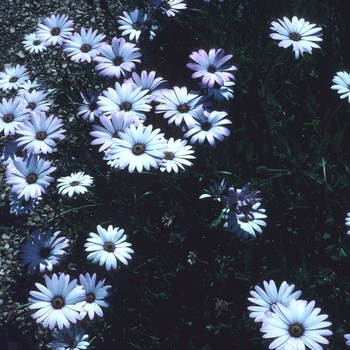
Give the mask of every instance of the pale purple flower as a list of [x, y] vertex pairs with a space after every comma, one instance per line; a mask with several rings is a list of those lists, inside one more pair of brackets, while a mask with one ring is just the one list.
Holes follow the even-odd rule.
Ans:
[[150, 13], [146, 12], [142, 9], [135, 8], [135, 9], [128, 11], [130, 12], [123, 11], [123, 16], [119, 16], [119, 20], [118, 18], [117, 22], [122, 25], [118, 27], [118, 29], [124, 31], [120, 34], [123, 36], [129, 35], [129, 39], [130, 41], [134, 40], [138, 43], [141, 33], [151, 26], [149, 33], [149, 39], [152, 40], [155, 36], [154, 30], [158, 28], [153, 24], [147, 23], [150, 21], [154, 22], [153, 18], [152, 18]]
[[225, 137], [229, 137], [231, 131], [222, 125], [233, 124], [229, 119], [225, 119], [228, 113], [224, 112], [214, 111], [210, 112], [204, 109], [200, 105], [195, 111], [193, 115], [194, 119], [194, 127], [189, 129], [184, 135], [184, 138], [191, 138], [190, 143], [192, 144], [198, 141], [199, 144], [203, 144], [206, 139], [213, 148], [216, 144], [216, 140], [223, 141]]
[[69, 246], [69, 240], [65, 237], [58, 237], [60, 231], [53, 232], [51, 227], [44, 236], [39, 230], [32, 231], [32, 239], [28, 239], [24, 245], [23, 244], [20, 250], [20, 257], [22, 261], [22, 265], [28, 265], [28, 271], [33, 274], [38, 267], [40, 271], [43, 274], [45, 270], [52, 271], [54, 265], [59, 265], [60, 261], [65, 259], [66, 252], [64, 249]]
[[222, 199], [229, 207], [232, 210], [234, 210], [239, 213], [244, 212], [251, 210], [252, 206], [257, 203], [261, 201], [261, 198], [256, 198], [254, 197], [261, 192], [257, 190], [255, 191], [249, 192], [250, 186], [249, 182], [244, 185], [242, 189], [235, 189], [232, 185], [228, 191], [228, 196], [223, 196]]
[[[163, 118], [168, 120], [169, 125], [174, 122], [176, 126], [180, 126], [184, 122], [188, 128], [193, 128], [195, 125], [194, 115], [197, 107], [204, 102], [203, 96], [199, 96], [196, 92], [188, 92], [186, 87], [179, 87], [175, 86], [172, 90], [166, 90], [160, 95], [156, 99], [160, 104], [156, 106], [155, 113], [164, 113]], [[207, 100], [204, 105], [208, 105]]]
[[308, 302], [304, 300], [299, 300], [291, 299], [290, 303], [287, 307], [281, 303], [277, 302], [271, 306], [272, 312], [268, 311], [262, 321], [263, 323], [260, 331], [264, 333], [263, 338], [275, 338], [269, 346], [269, 349], [305, 349], [307, 347], [313, 350], [321, 350], [324, 348], [318, 343], [325, 344], [329, 344], [329, 341], [323, 336], [329, 336], [334, 333], [325, 327], [332, 326], [331, 322], [323, 321], [329, 317], [325, 314], [319, 315], [321, 308], [315, 308], [315, 301]]
[[254, 287], [255, 291], [250, 291], [251, 296], [247, 299], [252, 303], [256, 305], [252, 306], [249, 306], [248, 309], [250, 311], [249, 317], [254, 318], [254, 322], [260, 322], [266, 317], [265, 313], [268, 311], [272, 311], [272, 305], [274, 305], [278, 302], [288, 307], [291, 299], [298, 299], [302, 292], [300, 291], [294, 291], [295, 287], [295, 284], [289, 285], [285, 280], [280, 286], [278, 290], [274, 281], [270, 279], [269, 283], [263, 280], [264, 289], [257, 285]]
[[49, 110], [51, 103], [50, 101], [46, 100], [47, 96], [47, 93], [43, 91], [37, 91], [35, 90], [31, 91], [25, 90], [21, 96], [21, 97], [26, 104], [26, 108], [36, 113], [45, 112]]
[[195, 159], [195, 156], [193, 156], [194, 151], [190, 145], [187, 145], [187, 141], [179, 139], [175, 140], [171, 137], [167, 142], [167, 147], [164, 153], [164, 157], [160, 165], [160, 169], [163, 173], [166, 169], [167, 172], [175, 171], [174, 172], [178, 173], [179, 169], [180, 168], [184, 170], [184, 165], [189, 166], [194, 165], [187, 159]]
[[91, 143], [91, 145], [97, 145], [101, 144], [101, 147], [99, 149], [99, 153], [105, 150], [115, 143], [116, 138], [118, 137], [118, 133], [133, 124], [136, 126], [142, 123], [136, 114], [134, 115], [125, 116], [125, 112], [123, 110], [117, 113], [113, 112], [112, 111], [110, 117], [103, 115], [99, 118], [103, 126], [97, 125], [92, 125], [94, 131], [91, 131], [89, 134], [95, 138]]
[[87, 259], [95, 263], [99, 262], [100, 267], [105, 264], [108, 271], [112, 268], [117, 269], [117, 260], [120, 260], [123, 264], [128, 265], [128, 259], [131, 259], [131, 254], [135, 252], [130, 248], [131, 244], [126, 241], [127, 237], [124, 233], [124, 230], [118, 227], [108, 226], [107, 230], [98, 225], [97, 228], [98, 234], [90, 232], [87, 242], [84, 246], [86, 247], [85, 251], [90, 252]]
[[103, 113], [102, 111], [98, 109], [98, 105], [97, 104], [98, 98], [101, 94], [100, 93], [90, 92], [89, 95], [85, 95], [84, 93], [80, 93], [83, 99], [83, 102], [78, 108], [77, 116], [81, 116], [82, 121], [83, 120], [87, 120], [88, 119], [90, 123], [94, 122], [96, 117], [100, 117]]
[[19, 157], [25, 159], [27, 156], [27, 151], [22, 148], [24, 147], [19, 147], [17, 143], [14, 140], [8, 139], [0, 146], [0, 163], [1, 163], [6, 166]]
[[115, 36], [112, 40], [112, 45], [106, 44], [102, 44], [99, 49], [100, 53], [100, 56], [95, 56], [93, 60], [99, 63], [95, 68], [99, 75], [104, 77], [105, 76], [110, 78], [113, 77], [117, 77], [118, 79], [123, 75], [124, 77], [128, 73], [132, 72], [136, 67], [135, 63], [139, 63], [142, 61], [140, 59], [141, 55], [138, 48], [133, 43], [126, 42], [124, 38], [117, 39]]
[[[347, 218], [345, 218], [345, 224], [346, 226], [350, 226], [350, 212], [348, 213], [347, 214]], [[349, 231], [348, 229], [347, 234], [350, 235], [350, 230]]]
[[26, 108], [26, 103], [20, 97], [16, 97], [13, 99], [11, 98], [7, 101], [4, 97], [0, 105], [0, 132], [3, 131], [6, 136], [15, 134], [18, 127], [23, 121], [30, 118], [29, 114], [30, 110]]
[[99, 48], [102, 43], [102, 40], [107, 36], [103, 34], [97, 34], [97, 30], [93, 31], [90, 27], [86, 33], [85, 28], [81, 28], [80, 34], [76, 32], [64, 41], [63, 47], [63, 51], [69, 55], [66, 56], [71, 57], [71, 61], [80, 62], [85, 62], [83, 61], [91, 62], [91, 59], [95, 57], [99, 54]]
[[43, 41], [46, 46], [55, 45], [57, 44], [62, 45], [63, 41], [69, 38], [73, 29], [74, 22], [68, 19], [68, 16], [64, 15], [58, 15], [51, 15], [51, 17], [44, 18], [42, 23], [38, 23], [36, 31], [36, 35]]
[[148, 74], [146, 70], [143, 70], [139, 76], [136, 72], [132, 72], [132, 80], [136, 87], [142, 87], [142, 91], [148, 89], [150, 94], [152, 95], [152, 100], [153, 100], [158, 97], [165, 91], [166, 91], [167, 81], [160, 77], [155, 78], [157, 72], [153, 71], [149, 72]]
[[142, 90], [142, 87], [135, 88], [133, 84], [127, 83], [119, 84], [117, 81], [115, 84], [115, 89], [109, 88], [101, 93], [104, 94], [98, 98], [98, 103], [99, 109], [106, 113], [110, 114], [112, 111], [117, 112], [121, 111], [125, 111], [125, 116], [133, 115], [137, 114], [140, 119], [144, 120], [147, 118], [143, 112], [149, 112], [152, 108], [150, 104], [150, 95], [148, 95], [148, 90]]
[[90, 345], [88, 341], [88, 335], [84, 333], [86, 331], [79, 326], [75, 325], [73, 327], [67, 328], [64, 327], [60, 330], [54, 329], [52, 336], [55, 339], [48, 344], [54, 350], [83, 350], [88, 349], [89, 345]]
[[25, 135], [15, 139], [19, 146], [25, 145], [24, 149], [28, 151], [37, 154], [43, 153], [45, 154], [53, 152], [52, 147], [56, 146], [56, 139], [62, 140], [66, 137], [62, 134], [67, 130], [60, 129], [63, 125], [62, 120], [52, 115], [47, 117], [45, 112], [37, 113], [30, 112], [30, 120], [24, 120], [23, 123], [18, 125], [16, 132], [21, 135]]
[[32, 33], [30, 34], [25, 35], [24, 39], [26, 40], [22, 41], [23, 45], [24, 43], [24, 48], [27, 52], [28, 50], [30, 54], [36, 53], [37, 54], [47, 50], [47, 48], [44, 43], [45, 42], [34, 33]]
[[152, 125], [145, 127], [141, 124], [136, 127], [132, 124], [127, 128], [125, 128], [123, 132], [119, 132], [118, 137], [114, 144], [110, 146], [109, 150], [106, 154], [106, 159], [108, 159], [111, 166], [121, 169], [128, 167], [130, 173], [136, 169], [138, 172], [142, 172], [145, 168], [148, 172], [151, 167], [157, 168], [164, 157], [164, 153], [167, 146], [167, 142], [164, 138], [164, 134], [160, 133], [160, 129], [153, 130]]
[[13, 89], [17, 90], [20, 86], [22, 84], [28, 80], [29, 79], [29, 75], [25, 67], [18, 64], [14, 68], [13, 66], [6, 68], [5, 67], [5, 72], [0, 72], [0, 88], [3, 90], [9, 90]]
[[83, 287], [85, 292], [85, 301], [80, 302], [79, 304], [84, 310], [80, 313], [82, 319], [88, 314], [89, 319], [93, 320], [95, 313], [100, 317], [103, 317], [103, 312], [100, 306], [107, 308], [111, 304], [104, 299], [111, 295], [111, 286], [109, 285], [103, 286], [105, 282], [105, 278], [96, 284], [96, 273], [91, 276], [87, 272], [85, 276], [81, 274], [79, 276], [80, 283]]
[[7, 166], [5, 182], [12, 187], [11, 192], [17, 194], [19, 199], [23, 196], [28, 201], [30, 197], [31, 199], [42, 195], [41, 194], [47, 192], [47, 188], [54, 179], [48, 175], [56, 169], [56, 167], [52, 167], [50, 161], [42, 159], [38, 156], [31, 153], [25, 160], [19, 158], [11, 163]]
[[57, 325], [58, 329], [69, 328], [70, 326], [70, 322], [75, 323], [81, 319], [80, 313], [83, 309], [78, 304], [85, 299], [85, 293], [83, 287], [77, 284], [77, 279], [70, 281], [70, 276], [63, 273], [61, 273], [59, 277], [54, 273], [51, 278], [45, 275], [45, 286], [39, 283], [35, 283], [36, 287], [41, 291], [30, 291], [30, 296], [27, 300], [32, 304], [27, 307], [31, 310], [34, 309], [34, 310], [38, 309], [33, 316], [37, 323], [43, 323], [43, 327], [48, 327], [52, 330]]
[[192, 74], [192, 78], [202, 78], [202, 84], [209, 87], [209, 88], [213, 88], [215, 83], [220, 86], [224, 86], [224, 83], [235, 79], [234, 75], [231, 72], [237, 70], [237, 67], [225, 63], [232, 58], [232, 55], [228, 55], [224, 56], [224, 50], [222, 49], [214, 50], [216, 49], [210, 49], [208, 53], [202, 49], [197, 52], [193, 52], [189, 57], [197, 63], [190, 63], [186, 66], [191, 69], [197, 71]]
[[11, 193], [9, 197], [10, 201], [10, 212], [11, 214], [15, 214], [17, 216], [21, 216], [26, 215], [29, 211], [33, 212], [40, 205], [40, 201], [42, 197], [29, 198], [28, 202], [23, 198], [25, 197], [18, 198], [16, 193]]
[[345, 344], [349, 346], [350, 346], [350, 334], [345, 334], [344, 336], [346, 340], [346, 343]]
[[320, 48], [320, 46], [314, 42], [322, 41], [321, 34], [322, 27], [316, 27], [315, 28], [316, 24], [311, 24], [303, 18], [299, 19], [294, 15], [291, 22], [287, 17], [283, 17], [283, 21], [280, 19], [278, 19], [279, 23], [274, 21], [270, 24], [273, 26], [269, 28], [277, 33], [270, 34], [270, 37], [275, 40], [280, 40], [279, 47], [287, 48], [292, 45], [295, 56], [297, 60], [305, 51], [312, 55], [312, 48]]
[[224, 100], [228, 100], [234, 97], [234, 92], [232, 88], [230, 88], [236, 84], [232, 81], [227, 81], [226, 83], [225, 81], [223, 86], [216, 86], [215, 84], [213, 88], [209, 88], [205, 85], [201, 84], [201, 87], [208, 98], [213, 97], [216, 101], [220, 102]]

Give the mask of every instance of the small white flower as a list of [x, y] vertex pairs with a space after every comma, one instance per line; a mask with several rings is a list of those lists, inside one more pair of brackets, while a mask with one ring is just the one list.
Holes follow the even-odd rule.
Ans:
[[40, 53], [47, 49], [48, 48], [44, 45], [44, 41], [39, 38], [35, 33], [30, 33], [32, 34], [25, 35], [24, 39], [26, 40], [22, 41], [23, 45], [24, 43], [24, 48], [27, 52], [28, 50], [30, 54], [36, 53]]
[[87, 187], [91, 186], [93, 182], [93, 178], [89, 175], [85, 175], [84, 172], [79, 172], [77, 173], [71, 173], [71, 175], [70, 176], [62, 177], [56, 181], [60, 183], [57, 186], [59, 194], [66, 195], [66, 194], [70, 197], [72, 197], [74, 193], [79, 194], [84, 194], [87, 190], [86, 186]]
[[332, 86], [331, 87], [332, 90], [337, 90], [337, 92], [340, 96], [341, 100], [347, 98], [349, 103], [350, 103], [350, 74], [344, 71], [340, 71], [339, 73], [338, 71], [336, 77], [335, 75], [332, 81], [336, 84]]
[[[346, 226], [350, 226], [350, 212], [348, 213], [347, 214], [347, 218], [345, 218], [345, 224]], [[350, 230], [349, 231], [348, 229], [347, 234], [350, 235]]]

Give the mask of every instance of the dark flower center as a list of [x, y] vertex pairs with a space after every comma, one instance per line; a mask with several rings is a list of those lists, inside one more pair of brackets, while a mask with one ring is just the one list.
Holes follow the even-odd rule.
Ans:
[[42, 131], [38, 132], [37, 131], [36, 138], [36, 139], [40, 141], [44, 140], [47, 136], [46, 132]]
[[126, 111], [130, 111], [132, 107], [132, 104], [129, 102], [122, 102], [119, 107], [121, 108], [119, 109]]
[[142, 26], [142, 24], [138, 22], [134, 22], [132, 26], [133, 29], [136, 30], [141, 30]]
[[78, 344], [77, 340], [72, 340], [72, 342], [70, 344], [69, 348], [71, 349], [75, 349]]
[[39, 46], [41, 43], [41, 41], [39, 40], [34, 40], [32, 44], [35, 46]]
[[43, 259], [48, 258], [51, 254], [51, 248], [47, 247], [43, 248], [42, 248], [39, 253], [40, 258], [45, 258]]
[[33, 110], [35, 109], [36, 105], [34, 102], [30, 102], [26, 107], [27, 108]]
[[290, 335], [295, 338], [300, 338], [304, 333], [304, 327], [299, 323], [294, 323], [289, 326], [289, 330], [288, 330]]
[[301, 35], [298, 33], [294, 32], [289, 34], [289, 38], [294, 41], [298, 41], [301, 40]]
[[80, 182], [76, 180], [71, 182], [70, 181], [70, 186], [75, 187], [73, 186], [77, 186], [81, 183]]
[[22, 148], [18, 149], [17, 148], [15, 155], [16, 153], [16, 156], [23, 158], [27, 153], [28, 152], [24, 149], [20, 149]]
[[51, 303], [53, 308], [56, 309], [61, 309], [65, 306], [65, 302], [64, 298], [63, 298], [60, 296], [56, 296], [52, 299]]
[[171, 9], [171, 7], [167, 1], [165, 1], [160, 5], [167, 10]]
[[124, 62], [123, 58], [119, 56], [115, 57], [113, 60], [113, 64], [116, 66], [120, 66], [120, 64]]
[[175, 157], [174, 153], [170, 152], [165, 152], [164, 155], [165, 155], [165, 159], [167, 160], [171, 160]]
[[15, 118], [13, 114], [7, 114], [3, 116], [3, 121], [6, 123], [11, 123]]
[[138, 143], [134, 145], [132, 149], [132, 153], [135, 155], [140, 155], [144, 153], [146, 148], [145, 149], [145, 145]]
[[83, 44], [80, 49], [83, 53], [87, 53], [88, 52], [92, 49], [91, 45], [87, 44]]
[[38, 178], [36, 174], [34, 173], [30, 173], [32, 174], [28, 174], [26, 178], [27, 183], [30, 184], [36, 183], [36, 182]]
[[216, 68], [214, 66], [210, 65], [207, 70], [209, 73], [215, 73], [216, 72]]
[[89, 105], [89, 109], [91, 112], [95, 111], [98, 107], [97, 103], [94, 101], [95, 102], [91, 102]]
[[50, 33], [51, 33], [52, 36], [58, 36], [60, 33], [61, 32], [60, 28], [56, 27], [57, 28], [53, 28]]
[[208, 131], [210, 130], [212, 126], [211, 123], [207, 122], [205, 122], [201, 125], [201, 129], [204, 131]]
[[115, 244], [113, 242], [107, 241], [109, 242], [105, 242], [103, 247], [105, 251], [109, 252], [110, 253], [114, 252], [115, 250]]
[[177, 107], [178, 112], [183, 113], [187, 113], [190, 109], [188, 105], [186, 104], [182, 104]]
[[88, 303], [93, 303], [95, 300], [95, 294], [93, 293], [89, 293], [88, 295], [87, 293], [86, 300]]
[[15, 83], [18, 79], [18, 77], [14, 76], [10, 78], [9, 81], [11, 83]]

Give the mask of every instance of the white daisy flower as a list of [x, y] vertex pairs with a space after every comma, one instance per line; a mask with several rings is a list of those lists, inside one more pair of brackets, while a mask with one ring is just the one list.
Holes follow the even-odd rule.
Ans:
[[23, 45], [24, 43], [24, 48], [27, 52], [28, 50], [30, 54], [37, 53], [35, 54], [40, 53], [46, 50], [47, 50], [47, 48], [44, 44], [44, 41], [39, 38], [35, 33], [32, 33], [30, 34], [25, 35], [24, 39], [26, 40], [22, 41]]
[[322, 41], [321, 34], [322, 27], [316, 27], [315, 28], [316, 24], [311, 24], [303, 18], [299, 19], [294, 15], [291, 22], [287, 17], [283, 17], [283, 21], [280, 19], [278, 19], [279, 23], [275, 21], [271, 23], [272, 27], [270, 29], [277, 32], [270, 34], [270, 37], [275, 40], [281, 40], [278, 46], [286, 48], [292, 45], [295, 56], [297, 60], [305, 51], [312, 55], [312, 48], [320, 48], [320, 46], [314, 42]]
[[338, 74], [334, 77], [332, 81], [336, 84], [332, 86], [331, 87], [332, 90], [337, 90], [337, 92], [340, 96], [341, 100], [347, 98], [349, 103], [350, 103], [350, 74], [345, 71], [341, 71], [336, 73]]
[[25, 67], [20, 65], [18, 65], [14, 67], [5, 68], [5, 72], [0, 72], [0, 88], [4, 90], [9, 90], [14, 89], [16, 90], [29, 79], [29, 75]]
[[88, 336], [83, 329], [79, 326], [76, 325], [70, 328], [64, 328], [60, 330], [55, 329], [52, 334], [53, 339], [48, 345], [54, 350], [84, 350], [89, 347]]
[[78, 194], [83, 194], [89, 190], [85, 187], [89, 187], [92, 185], [93, 181], [93, 177], [84, 174], [84, 172], [79, 172], [77, 173], [73, 173], [72, 172], [70, 176], [62, 177], [57, 179], [58, 185], [57, 183], [58, 192], [59, 194], [66, 195], [66, 194], [70, 197], [72, 197], [74, 193]]
[[97, 228], [98, 234], [91, 232], [86, 244], [84, 245], [87, 252], [90, 252], [87, 259], [95, 263], [99, 262], [100, 267], [105, 264], [108, 271], [112, 268], [117, 269], [117, 260], [119, 260], [126, 265], [128, 264], [127, 259], [131, 259], [131, 254], [135, 252], [130, 248], [131, 244], [124, 241], [128, 238], [124, 234], [124, 230], [118, 227], [108, 226], [107, 230], [98, 225]]

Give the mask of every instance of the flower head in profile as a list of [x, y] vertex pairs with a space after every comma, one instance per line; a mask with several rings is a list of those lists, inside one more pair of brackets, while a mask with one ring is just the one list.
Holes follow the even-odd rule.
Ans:
[[205, 189], [202, 191], [206, 192], [200, 196], [199, 199], [208, 198], [212, 198], [215, 200], [220, 202], [222, 200], [223, 194], [226, 189], [227, 185], [226, 179], [224, 177], [221, 181], [221, 182], [216, 181], [215, 180], [213, 185], [208, 185], [209, 189]]
[[[350, 211], [348, 214], [347, 212], [347, 217], [345, 219], [345, 225], [349, 227], [350, 225]], [[349, 231], [348, 229], [347, 234], [350, 235], [350, 230]]]
[[1, 163], [6, 166], [8, 165], [18, 158], [23, 158], [21, 159], [25, 160], [27, 156], [27, 151], [22, 148], [24, 147], [19, 147], [17, 143], [14, 140], [8, 139], [1, 145], [0, 152], [0, 163]]
[[115, 144], [116, 138], [119, 138], [118, 133], [129, 127], [132, 123], [136, 126], [142, 123], [136, 114], [125, 117], [125, 112], [123, 110], [117, 113], [113, 112], [112, 111], [110, 117], [103, 115], [99, 118], [103, 126], [97, 125], [93, 125], [93, 130], [89, 134], [95, 138], [90, 144], [95, 145], [101, 144], [101, 147], [99, 149], [99, 153], [107, 149], [112, 145]]
[[235, 79], [234, 74], [233, 76], [232, 71], [237, 70], [236, 66], [225, 64], [233, 55], [228, 55], [224, 56], [224, 50], [222, 49], [214, 50], [216, 49], [210, 49], [208, 53], [202, 49], [197, 52], [193, 52], [190, 56], [191, 59], [197, 63], [187, 63], [187, 67], [196, 71], [192, 75], [192, 79], [198, 78], [202, 78], [202, 84], [210, 88], [213, 88], [215, 83], [219, 86], [224, 86], [224, 83]]
[[227, 112], [211, 111], [213, 112], [208, 111], [201, 106], [199, 106], [195, 111], [193, 115], [194, 119], [194, 126], [187, 131], [184, 135], [184, 138], [191, 138], [189, 143], [194, 144], [197, 140], [199, 144], [203, 144], [206, 139], [213, 148], [216, 144], [216, 140], [223, 141], [225, 137], [228, 137], [231, 133], [229, 129], [222, 125], [232, 124], [231, 120], [224, 118], [227, 116]]
[[344, 336], [346, 340], [346, 345], [350, 346], [350, 334], [345, 334]]
[[18, 125], [17, 134], [24, 135], [15, 140], [17, 141], [19, 146], [25, 145], [24, 149], [28, 151], [37, 154], [43, 153], [45, 154], [54, 152], [52, 148], [56, 146], [55, 139], [63, 139], [66, 137], [62, 134], [67, 130], [60, 129], [63, 124], [61, 120], [53, 115], [47, 117], [45, 112], [36, 113], [30, 112], [30, 120], [24, 120], [23, 123]]
[[145, 127], [141, 124], [136, 127], [132, 124], [127, 128], [125, 128], [123, 132], [118, 133], [119, 138], [117, 138], [106, 154], [106, 159], [109, 160], [108, 164], [117, 168], [122, 169], [128, 167], [128, 170], [131, 174], [135, 169], [139, 172], [142, 172], [145, 168], [148, 172], [151, 167], [158, 168], [159, 165], [164, 157], [167, 145], [167, 141], [163, 138], [164, 134], [160, 133], [160, 129], [153, 130], [152, 125]]
[[138, 48], [133, 44], [128, 42], [123, 38], [118, 39], [115, 36], [112, 40], [112, 46], [106, 43], [99, 46], [100, 56], [94, 57], [94, 61], [99, 62], [95, 68], [99, 75], [103, 77], [108, 77], [110, 78], [115, 77], [119, 79], [123, 74], [124, 78], [127, 74], [127, 72], [133, 71], [136, 67], [135, 63], [139, 63], [142, 61], [140, 60], [141, 54]]
[[41, 159], [38, 155], [30, 154], [26, 159], [18, 158], [7, 166], [5, 182], [12, 187], [10, 192], [18, 194], [18, 198], [24, 197], [27, 202], [31, 198], [35, 198], [46, 192], [48, 185], [55, 180], [48, 175], [56, 169], [56, 167], [51, 167], [51, 162], [47, 160]]
[[30, 54], [36, 53], [37, 54], [47, 50], [47, 48], [45, 45], [43, 40], [38, 37], [35, 33], [32, 33], [30, 34], [25, 35], [24, 39], [26, 40], [22, 41], [23, 45], [24, 43], [24, 48], [27, 52], [28, 50]]
[[164, 153], [164, 157], [160, 165], [160, 169], [163, 173], [165, 171], [169, 172], [173, 171], [178, 173], [179, 169], [180, 168], [184, 170], [184, 165], [189, 166], [194, 165], [187, 159], [195, 159], [195, 156], [193, 156], [194, 151], [190, 145], [187, 145], [187, 141], [179, 139], [175, 140], [171, 137], [167, 143], [167, 147]]
[[[194, 92], [188, 92], [187, 87], [179, 87], [175, 86], [172, 90], [165, 90], [156, 100], [161, 103], [156, 106], [155, 113], [164, 113], [163, 118], [168, 120], [169, 125], [174, 122], [176, 126], [180, 126], [184, 122], [188, 128], [193, 128], [195, 125], [194, 116], [196, 108], [201, 105], [204, 101], [203, 97]], [[206, 100], [206, 106], [208, 103]]]
[[39, 230], [32, 231], [32, 239], [27, 240], [25, 244], [21, 248], [20, 253], [20, 257], [22, 260], [22, 265], [28, 265], [28, 271], [33, 274], [38, 267], [42, 274], [45, 270], [52, 271], [54, 265], [59, 265], [60, 261], [64, 259], [66, 254], [67, 253], [63, 250], [69, 246], [69, 240], [64, 237], [58, 237], [60, 230], [53, 233], [51, 227], [44, 236]]
[[[121, 35], [125, 36], [129, 35], [129, 39], [130, 41], [134, 40], [138, 43], [141, 33], [147, 29], [150, 24], [151, 26], [149, 33], [149, 39], [153, 39], [156, 35], [154, 31], [158, 28], [153, 24], [154, 20], [151, 17], [150, 13], [146, 12], [142, 9], [134, 8], [136, 9], [131, 10], [128, 12], [124, 11], [123, 14], [125, 16], [119, 16], [119, 19], [116, 21], [121, 25], [117, 28], [123, 31]], [[147, 22], [152, 21], [152, 24]]]
[[34, 211], [38, 207], [40, 203], [41, 197], [29, 198], [28, 202], [23, 198], [25, 197], [18, 198], [16, 194], [12, 193], [10, 195], [10, 212], [11, 214], [15, 214], [17, 216], [21, 216], [25, 215], [30, 211]]
[[168, 17], [175, 16], [179, 11], [187, 8], [187, 4], [182, 0], [149, 0], [149, 3], [157, 8], [159, 8], [164, 15], [165, 13]]
[[244, 185], [242, 189], [235, 189], [232, 185], [228, 191], [228, 196], [223, 196], [223, 201], [228, 205], [230, 209], [235, 210], [239, 215], [239, 213], [248, 211], [252, 209], [253, 205], [261, 201], [261, 198], [255, 198], [261, 191], [253, 191], [249, 192], [250, 186], [249, 182]]
[[252, 303], [256, 305], [252, 306], [249, 306], [248, 309], [250, 311], [249, 317], [254, 318], [254, 322], [260, 322], [266, 317], [265, 313], [268, 311], [272, 311], [272, 305], [274, 305], [278, 302], [288, 307], [291, 299], [298, 299], [302, 292], [300, 291], [294, 291], [295, 287], [295, 284], [289, 285], [285, 280], [278, 289], [273, 279], [268, 282], [263, 281], [264, 289], [257, 285], [253, 288], [256, 290], [250, 291], [251, 296], [247, 299]]
[[321, 34], [322, 27], [316, 27], [315, 28], [316, 24], [311, 24], [303, 18], [299, 19], [294, 15], [291, 22], [287, 17], [283, 17], [283, 21], [280, 19], [278, 19], [279, 23], [274, 21], [270, 24], [273, 26], [269, 29], [278, 32], [270, 34], [270, 37], [275, 40], [280, 40], [279, 47], [287, 48], [292, 45], [295, 54], [295, 58], [298, 59], [300, 55], [303, 55], [305, 51], [312, 55], [312, 48], [320, 48], [320, 46], [314, 42], [322, 41]]
[[100, 306], [107, 308], [109, 307], [109, 303], [104, 299], [111, 295], [111, 286], [109, 285], [104, 286], [105, 279], [101, 280], [96, 285], [96, 273], [91, 276], [87, 272], [85, 276], [81, 274], [79, 277], [80, 282], [83, 287], [86, 294], [86, 298], [85, 301], [81, 302], [80, 305], [83, 309], [81, 313], [81, 317], [84, 318], [87, 313], [91, 321], [96, 313], [99, 317], [103, 317], [103, 312]]
[[337, 92], [340, 96], [341, 100], [342, 99], [348, 98], [348, 103], [350, 103], [350, 74], [345, 71], [341, 71], [336, 73], [338, 74], [334, 77], [332, 81], [333, 81], [335, 85], [332, 85], [331, 88], [333, 90], [337, 90]]
[[331, 322], [323, 321], [329, 317], [325, 314], [320, 315], [321, 308], [315, 308], [315, 301], [308, 302], [304, 300], [299, 300], [291, 299], [289, 305], [286, 306], [279, 302], [271, 306], [272, 311], [268, 311], [262, 321], [263, 323], [260, 331], [264, 333], [263, 338], [275, 338], [269, 346], [269, 349], [305, 349], [306, 346], [311, 349], [316, 350], [321, 350], [324, 348], [319, 344], [329, 344], [329, 341], [323, 336], [329, 336], [333, 334], [327, 327], [331, 326]]
[[103, 34], [97, 34], [97, 30], [92, 31], [92, 28], [89, 28], [86, 32], [85, 28], [81, 28], [80, 34], [76, 32], [64, 41], [63, 47], [63, 51], [68, 54], [66, 55], [72, 59], [70, 60], [77, 62], [85, 62], [83, 61], [91, 62], [92, 58], [96, 57], [99, 52], [99, 48], [102, 43], [102, 40], [107, 36]]
[[98, 262], [100, 266], [105, 264], [108, 271], [112, 268], [116, 269], [118, 260], [127, 265], [129, 261], [126, 259], [131, 259], [131, 254], [135, 252], [130, 248], [131, 244], [126, 241], [127, 237], [124, 233], [124, 230], [118, 227], [108, 226], [107, 230], [98, 225], [97, 228], [98, 234], [92, 232], [88, 235], [91, 237], [87, 239], [87, 243], [84, 245], [89, 253], [87, 259], [92, 260], [93, 264]]
[[29, 79], [29, 75], [26, 68], [25, 67], [20, 65], [16, 65], [15, 67], [11, 66], [12, 67], [5, 68], [5, 72], [0, 72], [0, 88], [3, 90], [9, 90], [13, 89], [17, 90], [20, 86], [22, 84]]
[[57, 179], [58, 185], [57, 183], [58, 192], [59, 194], [66, 195], [66, 194], [70, 197], [72, 197], [74, 193], [78, 194], [83, 194], [87, 191], [87, 187], [91, 186], [93, 182], [93, 178], [89, 175], [85, 175], [84, 172], [76, 172], [78, 173], [73, 173], [69, 176], [62, 177]]
[[204, 89], [205, 94], [208, 98], [213, 97], [216, 101], [220, 102], [224, 100], [228, 100], [233, 98], [234, 96], [234, 92], [232, 88], [235, 84], [233, 81], [225, 81], [223, 86], [221, 86], [214, 84], [214, 88], [209, 88], [205, 85], [201, 84], [201, 88]]
[[54, 273], [51, 278], [45, 275], [45, 285], [39, 283], [35, 283], [36, 287], [41, 291], [30, 291], [30, 296], [27, 300], [32, 304], [27, 308], [37, 310], [33, 316], [37, 323], [43, 323], [43, 327], [48, 327], [52, 330], [57, 325], [58, 329], [69, 328], [70, 326], [70, 322], [75, 323], [82, 318], [79, 313], [83, 311], [79, 303], [85, 299], [85, 292], [82, 286], [77, 284], [77, 279], [70, 281], [70, 276], [63, 273], [61, 273], [59, 277]]
[[89, 120], [90, 123], [94, 122], [96, 118], [101, 116], [103, 113], [98, 107], [97, 102], [100, 95], [100, 93], [90, 92], [88, 95], [83, 93], [80, 93], [83, 100], [82, 104], [78, 107], [77, 117], [80, 116], [82, 120]]
[[29, 114], [30, 110], [26, 108], [26, 103], [20, 97], [16, 97], [13, 99], [11, 98], [7, 101], [4, 97], [0, 105], [0, 132], [3, 131], [6, 136], [15, 134], [18, 127], [23, 121], [30, 118]]
[[35, 34], [43, 41], [46, 46], [55, 45], [57, 44], [62, 45], [63, 41], [69, 38], [73, 29], [74, 22], [68, 19], [68, 16], [64, 15], [51, 15], [51, 17], [44, 18], [42, 22], [37, 25], [36, 33]]
[[113, 110], [115, 112], [124, 111], [126, 116], [133, 115], [137, 114], [140, 119], [145, 120], [146, 118], [144, 112], [149, 112], [152, 108], [149, 103], [151, 102], [150, 95], [148, 95], [148, 90], [144, 90], [140, 87], [135, 88], [133, 84], [127, 83], [119, 84], [117, 81], [115, 84], [115, 89], [109, 88], [103, 91], [103, 95], [98, 98], [98, 103], [99, 109], [106, 113], [110, 114]]
[[84, 333], [86, 331], [79, 326], [75, 325], [69, 328], [65, 328], [65, 327], [60, 330], [55, 329], [52, 334], [53, 339], [48, 345], [54, 350], [83, 350], [89, 348], [88, 335]]

